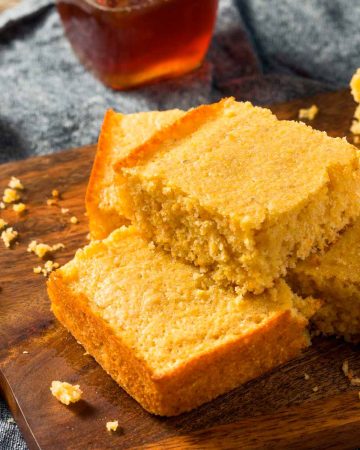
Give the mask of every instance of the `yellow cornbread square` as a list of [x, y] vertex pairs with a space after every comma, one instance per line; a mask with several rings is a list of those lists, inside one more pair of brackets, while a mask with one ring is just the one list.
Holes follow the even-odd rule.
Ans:
[[128, 223], [122, 208], [122, 189], [121, 180], [115, 181], [115, 173], [113, 169], [114, 164], [150, 138], [159, 130], [169, 125], [184, 114], [181, 110], [177, 110], [144, 112], [126, 115], [109, 110], [105, 116], [97, 147], [97, 151], [86, 194], [86, 207], [88, 215], [91, 237], [95, 239], [103, 239], [112, 231], [122, 225]]
[[272, 286], [274, 279], [284, 275], [288, 267], [294, 266], [297, 260], [306, 258], [314, 249], [322, 249], [336, 238], [339, 231], [360, 213], [359, 190], [360, 186], [358, 150], [344, 139], [327, 137], [326, 133], [314, 130], [302, 123], [278, 120], [269, 110], [253, 106], [249, 103], [239, 103], [230, 98], [213, 105], [202, 106], [189, 112], [117, 163], [115, 168], [125, 189], [120, 201], [123, 209], [145, 237], [156, 242], [173, 255], [210, 271], [217, 282], [242, 286], [244, 290], [259, 293], [265, 288]]
[[335, 244], [330, 247], [323, 256], [314, 255], [299, 263], [289, 274], [289, 281], [296, 291], [304, 295], [318, 295], [325, 303], [314, 317], [313, 320], [319, 330], [328, 335], [343, 336], [346, 340], [355, 342], [360, 341], [360, 220], [358, 219], [352, 227], [347, 228]]
[[251, 295], [242, 296], [221, 288], [197, 268], [174, 259], [170, 255], [145, 241], [133, 227], [123, 227], [113, 232], [105, 241], [94, 241], [76, 254], [73, 260], [50, 275], [48, 290], [54, 314], [106, 371], [147, 410], [155, 414], [169, 416], [190, 410], [296, 356], [310, 343], [306, 328], [309, 318], [319, 306], [319, 302], [312, 299], [302, 299], [293, 294], [283, 280], [272, 289], [258, 296]]

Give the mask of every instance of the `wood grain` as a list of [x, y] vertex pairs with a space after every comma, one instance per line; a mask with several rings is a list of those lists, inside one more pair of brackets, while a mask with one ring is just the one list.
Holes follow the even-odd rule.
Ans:
[[[350, 449], [360, 445], [360, 402], [357, 389], [349, 385], [341, 370], [343, 360], [348, 359], [351, 368], [360, 375], [359, 349], [340, 340], [316, 338], [312, 347], [299, 358], [276, 370], [235, 390], [192, 412], [173, 418], [158, 418], [147, 413], [115, 383], [56, 321], [50, 313], [44, 278], [31, 270], [40, 261], [26, 250], [29, 241], [35, 239], [51, 244], [62, 242], [67, 247], [57, 254], [55, 260], [62, 264], [70, 259], [77, 248], [86, 244], [87, 222], [84, 213], [84, 194], [94, 154], [94, 146], [79, 149], [0, 166], [0, 191], [4, 189], [11, 175], [19, 176], [26, 187], [24, 196], [30, 212], [20, 218], [11, 210], [1, 211], [0, 215], [11, 223], [20, 233], [19, 244], [10, 250], [0, 246], [0, 387], [31, 449], [53, 450], [74, 449], [121, 449], [139, 447], [172, 449], [179, 448], [239, 448]], [[321, 110], [313, 123], [314, 127], [328, 131], [330, 135], [345, 136], [350, 125], [354, 105], [347, 91], [297, 101], [284, 105], [278, 105], [272, 109], [282, 118], [296, 118], [298, 109], [316, 103]], [[84, 392], [84, 400], [70, 407], [58, 403], [50, 394], [49, 387], [53, 379], [79, 383]], [[46, 201], [54, 187], [62, 192], [61, 207], [69, 208], [71, 214], [61, 214], [59, 207], [48, 207]], [[111, 434], [105, 430], [105, 421], [118, 419], [121, 431]], [[73, 225], [68, 222], [71, 215], [79, 217], [79, 224]], [[305, 380], [304, 373], [309, 374], [310, 380]]]

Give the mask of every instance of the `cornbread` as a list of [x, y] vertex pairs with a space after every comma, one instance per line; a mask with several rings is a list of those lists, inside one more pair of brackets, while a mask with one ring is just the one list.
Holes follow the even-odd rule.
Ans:
[[312, 250], [323, 248], [335, 240], [339, 231], [360, 213], [359, 191], [360, 185], [358, 153], [345, 139], [327, 137], [326, 133], [314, 130], [302, 123], [278, 120], [269, 110], [255, 107], [248, 103], [239, 103], [230, 98], [215, 104], [196, 108], [131, 152], [115, 165], [117, 172], [121, 174], [124, 188], [119, 204], [147, 239], [153, 240], [175, 256], [210, 271], [217, 282], [242, 286], [245, 291], [262, 292], [264, 288], [271, 287], [275, 278], [285, 275], [287, 267], [294, 266], [297, 260], [306, 258]]
[[57, 381], [52, 381], [51, 385], [50, 390], [53, 396], [62, 403], [68, 406], [70, 403], [74, 403], [80, 400], [82, 395], [82, 392], [79, 385], [73, 385], [69, 383], [65, 382]]
[[173, 110], [162, 112], [156, 111], [125, 115], [109, 110], [105, 117], [98, 144], [97, 152], [90, 179], [86, 195], [86, 207], [88, 214], [90, 231], [93, 238], [98, 239], [105, 238], [111, 231], [128, 222], [125, 218], [121, 203], [122, 191], [122, 185], [120, 176], [115, 184], [115, 173], [113, 169], [113, 164], [123, 157], [132, 152], [134, 148], [144, 143], [160, 129], [172, 123], [184, 113], [179, 110]]
[[324, 300], [324, 306], [313, 316], [313, 321], [321, 332], [327, 335], [334, 335], [343, 336], [347, 341], [360, 341], [360, 220], [358, 219], [352, 227], [347, 228], [338, 241], [330, 247], [323, 256], [313, 255], [306, 260], [299, 263], [289, 274], [289, 281], [294, 289], [299, 293], [305, 295], [315, 295]]
[[177, 260], [143, 239], [133, 227], [123, 227], [113, 232], [105, 241], [94, 241], [76, 253], [74, 259], [50, 275], [48, 289], [54, 314], [60, 321], [111, 376], [146, 409], [154, 414], [170, 416], [190, 410], [296, 356], [310, 343], [306, 328], [309, 318], [319, 306], [319, 302], [312, 299], [302, 299], [293, 294], [284, 281], [279, 281], [274, 288], [258, 296], [248, 294], [244, 297], [217, 285], [197, 268]]
[[315, 118], [319, 111], [318, 107], [315, 105], [310, 106], [312, 107], [300, 109], [298, 115], [299, 119], [303, 119], [311, 121], [312, 120]]
[[359, 67], [353, 76], [350, 82], [351, 93], [354, 99], [357, 103], [360, 103], [360, 69]]

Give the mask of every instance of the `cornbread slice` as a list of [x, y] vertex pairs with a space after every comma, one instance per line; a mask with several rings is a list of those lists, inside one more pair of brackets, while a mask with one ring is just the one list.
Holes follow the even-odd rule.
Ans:
[[97, 151], [86, 195], [86, 207], [88, 215], [91, 236], [96, 239], [103, 239], [112, 231], [122, 225], [128, 223], [122, 209], [122, 188], [120, 176], [117, 179], [115, 184], [115, 174], [113, 166], [118, 160], [127, 155], [135, 148], [145, 142], [158, 130], [172, 123], [184, 113], [179, 110], [144, 112], [135, 114], [125, 115], [109, 110], [105, 116], [98, 144]]
[[360, 220], [358, 219], [352, 227], [347, 228], [337, 242], [329, 248], [323, 256], [313, 255], [306, 260], [299, 263], [289, 274], [289, 281], [296, 291], [304, 295], [318, 295], [324, 300], [324, 304], [314, 317], [313, 320], [319, 330], [325, 334], [343, 336], [347, 341], [360, 342]]
[[192, 266], [174, 259], [167, 253], [146, 242], [133, 227], [123, 227], [113, 232], [105, 241], [94, 241], [76, 253], [75, 258], [50, 276], [48, 288], [54, 314], [106, 371], [150, 413], [169, 416], [190, 410], [296, 356], [310, 343], [306, 328], [309, 318], [319, 306], [319, 302], [312, 299], [302, 299], [293, 294], [283, 280], [274, 288], [259, 296], [248, 295], [244, 297], [218, 287], [211, 279]]
[[121, 201], [129, 217], [145, 236], [159, 244], [174, 255], [211, 271], [216, 282], [234, 283], [256, 293], [262, 292], [264, 288], [272, 286], [275, 279], [285, 274], [287, 267], [293, 266], [298, 258], [303, 259], [314, 249], [323, 249], [327, 243], [334, 241], [339, 231], [360, 213], [359, 191], [360, 183], [357, 149], [342, 139], [334, 139], [301, 123], [278, 120], [269, 110], [255, 107], [248, 103], [239, 103], [230, 98], [213, 105], [203, 106], [189, 112], [117, 163], [115, 168], [124, 178], [124, 194]]

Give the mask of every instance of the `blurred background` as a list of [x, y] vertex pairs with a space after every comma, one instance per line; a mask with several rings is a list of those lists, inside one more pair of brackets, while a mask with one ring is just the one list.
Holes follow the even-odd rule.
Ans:
[[[318, 93], [347, 87], [351, 76], [360, 65], [360, 2], [344, 0], [210, 0], [59, 0], [57, 7], [53, 0], [0, 0], [0, 163], [53, 152], [96, 142], [105, 109], [110, 108], [126, 113], [157, 109], [186, 108], [215, 101], [226, 96], [234, 96], [239, 100], [248, 100], [259, 105], [268, 105]], [[0, 450], [25, 449], [25, 445], [4, 404], [0, 398]]]

